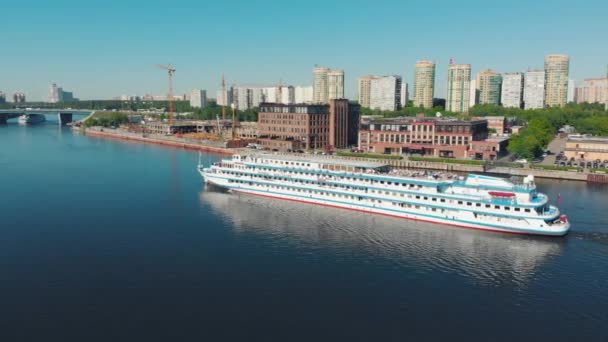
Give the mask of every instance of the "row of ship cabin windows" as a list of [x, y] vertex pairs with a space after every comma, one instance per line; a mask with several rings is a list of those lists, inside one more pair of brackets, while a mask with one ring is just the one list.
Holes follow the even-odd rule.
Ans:
[[[398, 193], [386, 191], [376, 190], [371, 189], [370, 192], [376, 194], [392, 195], [395, 196], [405, 197], [405, 193]], [[444, 198], [439, 198], [431, 197], [430, 200], [433, 202], [448, 203], [452, 204], [456, 201], [452, 200], [447, 200]], [[429, 197], [425, 196], [407, 194], [407, 198], [424, 199], [422, 200], [428, 201]], [[507, 206], [494, 205], [493, 207], [498, 210], [502, 209], [506, 211], [511, 211], [511, 207]], [[476, 202], [474, 207], [480, 207], [484, 206], [488, 209], [492, 208], [491, 204], [484, 204]], [[521, 208], [515, 207], [512, 209], [517, 212], [521, 212]], [[466, 202], [466, 207], [467, 206], [473, 206], [473, 202]], [[457, 201], [458, 205], [464, 205], [465, 203], [464, 201]], [[532, 210], [528, 208], [524, 208], [524, 212], [528, 213]]]
[[[322, 191], [295, 189], [290, 187], [282, 186], [268, 185], [268, 188], [279, 190], [295, 190], [300, 193], [305, 193], [317, 195], [323, 195], [329, 197], [351, 200], [356, 200], [361, 201], [364, 197], [324, 192]], [[389, 202], [394, 206], [405, 208], [411, 208], [420, 209], [421, 206], [414, 204], [394, 202]], [[425, 210], [435, 212], [439, 211], [444, 214], [447, 210], [433, 207], [424, 207]], [[229, 183], [249, 183], [249, 185], [253, 185], [253, 183], [245, 181], [235, 180], [229, 180]], [[370, 202], [376, 204], [381, 204], [384, 202], [382, 200], [370, 199]], [[525, 210], [529, 212], [529, 208]], [[485, 217], [483, 214], [479, 216]]]
[[[416, 187], [419, 189], [422, 188], [422, 185], [414, 185], [414, 184], [380, 180], [381, 181], [362, 178], [337, 176], [329, 176], [326, 177], [330, 180], [355, 181], [362, 181], [368, 183], [374, 184], [378, 183], [384, 185], [393, 185], [413, 188]], [[263, 163], [278, 164], [282, 165], [303, 166], [310, 167], [310, 163], [288, 162], [278, 161], [272, 160], [267, 161], [263, 161]], [[287, 173], [294, 174], [298, 174], [308, 176], [315, 176], [315, 174], [305, 172], [291, 171], [287, 171]]]
[[[404, 193], [400, 193], [385, 191], [371, 189], [370, 193], [382, 195], [382, 194], [395, 196], [406, 197]], [[520, 212], [522, 211], [520, 207], [513, 207], [507, 206], [493, 205], [493, 208], [499, 210], [511, 211]], [[444, 198], [440, 198], [430, 197], [431, 202], [436, 202], [453, 204], [455, 201], [453, 200], [447, 200]], [[428, 196], [413, 195], [409, 194], [408, 193], [407, 198], [421, 199], [426, 201], [430, 200]], [[492, 209], [492, 204], [483, 204], [476, 201], [475, 206], [479, 208], [484, 207], [487, 209]], [[456, 201], [459, 206], [460, 205], [464, 205], [472, 207], [473, 206], [473, 202]], [[291, 180], [297, 182], [308, 184], [312, 184], [317, 182], [312, 182], [300, 180]], [[532, 209], [528, 208], [523, 208], [525, 213], [530, 213]], [[350, 186], [336, 186], [339, 188], [350, 189]], [[253, 175], [253, 177], [258, 178], [263, 178], [263, 176]], [[276, 178], [279, 180], [285, 181], [288, 179]], [[279, 187], [279, 188], [292, 189], [288, 187]], [[228, 172], [226, 173], [234, 175], [236, 173]], [[272, 188], [276, 186], [272, 185], [268, 186]], [[300, 192], [301, 188], [296, 190]], [[318, 192], [314, 191], [312, 192], [316, 194]], [[349, 196], [355, 198], [357, 196]], [[381, 202], [379, 199], [378, 201], [380, 204]], [[373, 198], [371, 202], [374, 202]]]

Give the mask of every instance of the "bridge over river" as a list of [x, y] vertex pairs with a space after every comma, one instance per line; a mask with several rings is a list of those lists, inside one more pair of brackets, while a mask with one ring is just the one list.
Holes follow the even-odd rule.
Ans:
[[0, 124], [7, 124], [8, 120], [24, 115], [33, 115], [56, 116], [58, 120], [59, 124], [64, 125], [68, 124], [74, 120], [74, 116], [78, 116], [83, 118], [90, 114], [90, 111], [75, 110], [63, 109], [12, 109], [8, 110], [0, 110]]

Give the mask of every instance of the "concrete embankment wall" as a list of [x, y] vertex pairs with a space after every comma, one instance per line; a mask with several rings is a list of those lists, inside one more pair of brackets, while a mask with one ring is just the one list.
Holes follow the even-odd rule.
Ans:
[[125, 132], [114, 132], [109, 130], [85, 129], [84, 134], [92, 136], [96, 136], [107, 137], [117, 139], [129, 140], [157, 144], [201, 151], [229, 155], [233, 155], [234, 150], [229, 149], [218, 146], [211, 146], [198, 143], [191, 143], [174, 139], [170, 137], [165, 138], [152, 136], [144, 137], [140, 134]]

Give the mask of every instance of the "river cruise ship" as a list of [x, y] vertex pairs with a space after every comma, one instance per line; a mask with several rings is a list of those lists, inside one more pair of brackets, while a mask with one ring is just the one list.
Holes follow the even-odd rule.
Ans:
[[326, 156], [301, 156], [270, 154], [250, 154], [246, 155], [236, 155], [206, 167], [199, 163], [198, 168], [206, 183], [236, 192], [360, 211], [467, 228], [510, 233], [555, 236], [563, 236], [570, 230], [570, 223], [557, 207], [550, 205], [548, 197], [537, 191], [533, 176], [526, 176], [520, 185], [502, 178], [471, 174], [465, 177], [441, 172], [398, 170], [382, 163], [347, 160]]

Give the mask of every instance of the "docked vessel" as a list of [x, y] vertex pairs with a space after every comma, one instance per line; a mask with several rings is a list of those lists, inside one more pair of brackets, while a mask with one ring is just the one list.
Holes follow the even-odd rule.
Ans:
[[36, 124], [41, 123], [46, 121], [46, 119], [44, 115], [38, 114], [25, 114], [20, 116], [19, 115], [18, 122], [20, 124], [24, 124], [22, 125], [29, 124]]
[[263, 154], [246, 155], [237, 155], [205, 167], [199, 163], [198, 170], [206, 182], [236, 192], [367, 212], [460, 227], [510, 233], [556, 236], [563, 236], [570, 230], [570, 223], [557, 207], [549, 205], [547, 195], [537, 192], [533, 176], [526, 176], [521, 184], [516, 184], [505, 179], [473, 174], [463, 177], [445, 173], [432, 173], [421, 171], [393, 170], [386, 164], [336, 159], [329, 157], [312, 157]]

